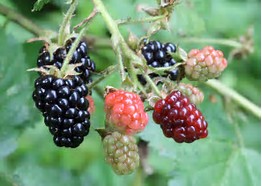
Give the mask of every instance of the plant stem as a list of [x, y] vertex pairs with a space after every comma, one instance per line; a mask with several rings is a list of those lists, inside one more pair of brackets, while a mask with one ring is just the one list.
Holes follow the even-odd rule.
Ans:
[[251, 102], [247, 99], [234, 90], [221, 83], [220, 81], [216, 80], [210, 80], [206, 82], [205, 83], [205, 84], [216, 90], [218, 92], [224, 96], [228, 97], [235, 101], [238, 104], [244, 109], [250, 112], [254, 115], [259, 118], [261, 118], [261, 109], [253, 103]]
[[124, 20], [119, 20], [115, 22], [119, 25], [130, 24], [142, 23], [147, 22], [151, 22], [156, 21], [165, 17], [165, 15], [161, 15], [159, 16], [149, 17], [136, 19], [134, 20], [130, 18], [128, 18]]
[[117, 50], [116, 54], [117, 52], [118, 61], [118, 65], [119, 69], [122, 82], [124, 81], [126, 77], [125, 72], [124, 65], [123, 64], [124, 62], [122, 56], [120, 47], [117, 47], [116, 51]]
[[[36, 36], [41, 36], [45, 35], [47, 31], [44, 30], [22, 15], [16, 11], [11, 9], [10, 8], [5, 6], [0, 3], [0, 14], [7, 17], [10, 20], [16, 23], [30, 32]], [[53, 31], [48, 31], [51, 32]]]
[[[141, 58], [136, 55], [128, 46], [120, 32], [117, 24], [110, 15], [101, 0], [93, 0], [94, 5], [101, 14], [109, 30], [112, 35], [111, 39], [112, 41], [113, 48], [117, 55], [124, 55], [126, 60], [126, 67], [128, 68], [128, 72], [130, 75], [130, 77], [134, 84], [137, 85], [140, 90], [145, 94], [143, 87], [141, 87], [136, 77], [135, 70], [135, 66], [137, 67], [141, 67], [143, 66], [143, 62]], [[160, 92], [157, 87], [151, 79], [146, 74], [146, 78], [150, 85], [157, 95], [161, 96]], [[119, 60], [120, 73], [122, 73], [123, 69], [123, 60]], [[123, 75], [121, 75], [122, 77], [123, 79]]]
[[71, 33], [70, 32], [70, 22], [72, 18], [74, 12], [77, 6], [78, 2], [78, 0], [73, 0], [71, 5], [70, 6], [70, 7], [67, 12], [64, 18], [59, 30], [58, 40], [58, 44], [62, 46], [66, 38], [67, 34]]
[[101, 0], [93, 0], [93, 2], [97, 9], [101, 14], [109, 30], [112, 35], [112, 42], [114, 51], [117, 53], [117, 47], [120, 47], [122, 52], [124, 53], [126, 57], [130, 58], [130, 62], [131, 61], [137, 65], [141, 65], [143, 64], [141, 59], [129, 48], [124, 39], [118, 28], [118, 26], [117, 24], [110, 15]]
[[88, 27], [84, 27], [80, 32], [77, 38], [76, 39], [73, 43], [63, 63], [63, 65], [61, 69], [62, 72], [65, 72], [67, 69], [69, 63], [73, 56], [73, 54], [76, 50], [76, 49], [80, 42], [87, 28]]
[[73, 30], [75, 30], [84, 25], [84, 26], [92, 19], [96, 16], [98, 12], [96, 8], [94, 8], [88, 17], [81, 22], [75, 26], [74, 26]]
[[241, 43], [234, 40], [217, 38], [218, 39], [210, 38], [199, 38], [189, 37], [187, 38], [181, 39], [181, 42], [196, 43], [208, 43], [224, 45], [236, 48], [242, 48], [242, 44]]
[[150, 85], [155, 93], [160, 97], [162, 98], [162, 96], [157, 86], [156, 85], [148, 75], [149, 74], [144, 74], [144, 76], [146, 80]]
[[112, 66], [110, 66], [108, 67], [99, 74], [101, 75], [98, 79], [94, 80], [91, 84], [88, 84], [88, 88], [91, 89], [96, 86], [96, 85], [102, 81], [106, 78], [116, 70], [116, 66], [114, 65]]

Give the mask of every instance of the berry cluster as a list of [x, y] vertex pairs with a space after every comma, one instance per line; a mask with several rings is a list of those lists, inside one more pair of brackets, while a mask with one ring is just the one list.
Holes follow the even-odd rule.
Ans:
[[138, 95], [132, 92], [129, 92], [121, 90], [115, 90], [117, 91], [110, 92], [106, 95], [105, 100], [105, 106], [106, 118], [107, 122], [111, 128], [116, 129], [122, 133], [131, 135], [141, 131], [144, 129], [148, 122], [148, 116], [146, 112], [144, 111], [144, 107], [143, 103]]
[[113, 132], [113, 133], [106, 136], [103, 140], [104, 153], [105, 153], [106, 160], [112, 167], [116, 174], [122, 175], [125, 174], [129, 174], [133, 172], [139, 165], [139, 158], [138, 149], [135, 138], [132, 136], [125, 135], [118, 132]]
[[[178, 62], [174, 59], [173, 59], [170, 53], [175, 53], [177, 49], [175, 45], [171, 43], [167, 43], [163, 44], [157, 41], [150, 41], [143, 46], [141, 50], [144, 57], [147, 62], [147, 65], [155, 68], [158, 67], [169, 67], [174, 65]], [[161, 76], [165, 77], [169, 77], [170, 80], [174, 81], [178, 81], [182, 79], [184, 75], [184, 69], [181, 67], [179, 67], [175, 69], [170, 71], [166, 71], [164, 75]], [[142, 75], [138, 75], [138, 78], [142, 85], [146, 84], [146, 80], [144, 79]], [[152, 78], [157, 77], [158, 75], [154, 73], [152, 73], [148, 75]]]
[[164, 135], [169, 138], [173, 138], [176, 142], [181, 143], [183, 142], [190, 143], [198, 139], [207, 137], [208, 133], [207, 128], [207, 123], [201, 112], [198, 110], [194, 104], [190, 103], [189, 99], [181, 94], [182, 93], [178, 91], [174, 91], [164, 99], [158, 100], [154, 107], [153, 118], [156, 123], [161, 125]]
[[[80, 42], [69, 63], [72, 64], [78, 64], [78, 63], [82, 64], [82, 65], [75, 68], [76, 72], [80, 73], [80, 77], [82, 78], [85, 83], [89, 83], [92, 81], [91, 78], [91, 72], [95, 72], [95, 64], [90, 58], [88, 55], [88, 49], [87, 44], [83, 41], [81, 42]], [[51, 59], [51, 55], [46, 46], [42, 47], [39, 52], [39, 55], [37, 61], [37, 65], [40, 69], [40, 67], [44, 67], [46, 65], [53, 65], [57, 67], [60, 70], [66, 57], [72, 45], [75, 40], [75, 38], [70, 38], [72, 39], [67, 40], [65, 46], [57, 49], [56, 50], [52, 55]]]
[[186, 77], [190, 80], [202, 81], [206, 81], [209, 79], [211, 79], [219, 77], [222, 71], [226, 68], [227, 64], [227, 60], [225, 59], [223, 54], [220, 50], [216, 50], [212, 47], [211, 46], [207, 46], [200, 50], [196, 49], [192, 49], [188, 54], [188, 60], [186, 61], [185, 70]]
[[89, 104], [85, 97], [88, 92], [88, 90], [82, 79], [75, 75], [72, 79], [64, 79], [49, 75], [45, 76], [41, 76], [35, 80], [35, 89], [33, 93], [33, 99], [37, 108], [42, 112], [46, 126], [48, 126], [51, 133], [54, 137], [53, 138], [54, 142], [57, 146], [61, 146], [70, 147], [74, 148], [78, 146], [82, 143], [83, 139], [89, 132], [90, 122], [89, 123], [90, 115], [88, 111], [87, 111]]

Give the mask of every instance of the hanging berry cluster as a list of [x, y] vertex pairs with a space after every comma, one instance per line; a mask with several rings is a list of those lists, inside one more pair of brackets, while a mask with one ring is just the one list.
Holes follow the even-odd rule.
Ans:
[[[56, 145], [60, 147], [70, 147], [75, 148], [81, 144], [85, 136], [89, 133], [90, 123], [90, 114], [88, 111], [89, 105], [89, 101], [87, 100], [88, 90], [86, 83], [90, 83], [92, 81], [91, 74], [95, 69], [95, 65], [86, 52], [88, 51], [87, 45], [84, 41], [80, 42], [77, 48], [69, 62], [69, 64], [80, 64], [80, 66], [75, 67], [75, 71], [81, 73], [78, 75], [71, 75], [64, 77], [61, 73], [57, 73], [61, 68], [75, 38], [71, 38], [66, 41], [65, 46], [59, 47], [52, 53], [48, 50], [48, 46], [45, 46], [40, 49], [39, 56], [37, 60], [37, 65], [40, 69], [42, 68], [49, 71], [40, 72], [40, 77], [35, 80], [35, 89], [33, 93], [33, 99], [37, 108], [41, 111], [44, 118], [44, 121], [50, 132], [53, 136], [53, 140]], [[56, 67], [56, 73], [52, 73], [51, 66]]]
[[[148, 110], [152, 110], [152, 117], [155, 123], [159, 125], [164, 135], [178, 143], [190, 143], [208, 136], [208, 123], [196, 104], [200, 104], [204, 98], [204, 94], [197, 88], [190, 84], [180, 82], [185, 78], [189, 80], [202, 82], [214, 78], [218, 78], [227, 65], [227, 61], [220, 50], [216, 50], [211, 46], [206, 46], [202, 50], [192, 49], [188, 54], [177, 45], [169, 42], [165, 43], [149, 39], [155, 26], [164, 25], [169, 18], [175, 2], [170, 0], [169, 4], [160, 6], [158, 14], [167, 12], [166, 19], [156, 20], [145, 38], [125, 41], [119, 31], [115, 21], [107, 13], [102, 2], [93, 1], [96, 6], [95, 13], [99, 10], [102, 16], [107, 18], [106, 22], [110, 31], [114, 37], [112, 37], [114, 49], [119, 58], [119, 62], [115, 69], [119, 69], [122, 80], [122, 86], [117, 89], [107, 86], [105, 90], [104, 101], [105, 128], [95, 130], [101, 135], [106, 160], [117, 174], [131, 174], [139, 165], [139, 155], [135, 135], [145, 129], [149, 121]], [[60, 147], [78, 147], [83, 141], [85, 136], [89, 133], [90, 123], [90, 91], [86, 86], [93, 87], [97, 85], [91, 80], [91, 75], [95, 70], [95, 64], [88, 55], [88, 47], [86, 42], [82, 41], [75, 45], [77, 38], [72, 37], [59, 46], [50, 43], [41, 48], [37, 61], [37, 70], [41, 76], [35, 80], [35, 89], [33, 93], [33, 98], [35, 105], [41, 112], [44, 118], [44, 122], [53, 136], [54, 143]], [[106, 77], [102, 73], [108, 73], [109, 68], [100, 73], [101, 77], [97, 82]], [[72, 8], [64, 20], [69, 20], [72, 16]], [[59, 38], [63, 38], [63, 32], [59, 32]], [[147, 103], [147, 111], [143, 105]], [[61, 28], [68, 28], [62, 24]], [[77, 49], [73, 52], [73, 46]], [[77, 1], [73, 1], [74, 6]]]

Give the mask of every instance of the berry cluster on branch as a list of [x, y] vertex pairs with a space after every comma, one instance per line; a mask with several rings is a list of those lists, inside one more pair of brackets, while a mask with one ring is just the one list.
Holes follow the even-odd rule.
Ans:
[[[173, 138], [176, 143], [189, 143], [208, 137], [208, 123], [203, 115], [196, 105], [203, 101], [204, 95], [199, 89], [190, 84], [183, 83], [184, 78], [190, 80], [203, 82], [218, 77], [227, 66], [227, 62], [222, 53], [209, 45], [201, 50], [193, 49], [188, 53], [179, 46], [170, 42], [162, 42], [152, 39], [152, 35], [160, 29], [165, 29], [173, 9], [176, 4], [174, 0], [166, 4], [159, 4], [159, 8], [152, 11], [146, 11], [153, 19], [145, 19], [153, 22], [145, 37], [133, 40], [132, 48], [119, 31], [117, 22], [112, 18], [101, 0], [93, 0], [95, 8], [88, 18], [79, 24], [76, 28], [82, 27], [98, 13], [103, 17], [112, 36], [112, 46], [118, 58], [117, 68], [122, 78], [122, 86], [117, 88], [107, 86], [104, 93], [104, 103], [105, 125], [103, 129], [94, 129], [101, 135], [106, 160], [112, 167], [116, 174], [131, 174], [139, 165], [140, 159], [136, 142], [135, 135], [146, 128], [149, 120], [148, 110], [153, 110], [152, 117], [155, 123], [160, 125], [163, 133], [167, 138]], [[91, 75], [95, 70], [95, 64], [88, 55], [88, 44], [81, 38], [84, 28], [79, 35], [73, 38], [66, 28], [70, 27], [70, 20], [77, 4], [75, 0], [68, 11], [59, 31], [58, 43], [47, 43], [40, 49], [37, 61], [37, 70], [41, 76], [35, 80], [35, 89], [33, 93], [33, 99], [37, 108], [41, 111], [45, 123], [53, 137], [54, 143], [60, 147], [70, 147], [74, 148], [80, 145], [90, 129], [90, 113], [94, 108], [94, 103], [91, 97], [91, 92], [88, 88], [96, 86], [113, 69], [109, 67], [99, 74], [99, 78], [92, 81]]]

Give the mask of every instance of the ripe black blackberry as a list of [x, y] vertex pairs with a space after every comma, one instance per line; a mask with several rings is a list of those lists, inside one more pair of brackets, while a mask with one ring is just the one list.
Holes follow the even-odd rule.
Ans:
[[[157, 41], [151, 41], [147, 43], [145, 41], [144, 45], [141, 50], [143, 55], [147, 62], [147, 65], [155, 68], [158, 67], [169, 67], [174, 65], [178, 62], [168, 53], [175, 53], [177, 49], [175, 45], [171, 43], [166, 43], [164, 44]], [[169, 77], [170, 80], [175, 81], [180, 81], [184, 76], [184, 69], [181, 67], [179, 67], [175, 69], [170, 71], [166, 71], [164, 75], [161, 76], [165, 77]], [[138, 79], [142, 85], [146, 84], [146, 81], [142, 75], [138, 75]], [[154, 73], [152, 73], [148, 75], [152, 78], [157, 77], [158, 75]]]
[[42, 113], [44, 117], [44, 122], [49, 128], [50, 132], [53, 136], [54, 143], [60, 147], [70, 147], [75, 148], [81, 144], [85, 136], [89, 133], [90, 123], [90, 115], [88, 111], [89, 103], [85, 97], [87, 96], [88, 90], [82, 79], [78, 76], [74, 76], [70, 79], [66, 79], [58, 78], [54, 76], [50, 75], [42, 76], [35, 80], [35, 89], [32, 96], [36, 106]]
[[[85, 83], [89, 83], [92, 81], [91, 76], [91, 72], [95, 72], [95, 65], [94, 61], [92, 61], [88, 55], [88, 48], [87, 44], [83, 41], [81, 41], [78, 46], [71, 59], [69, 63], [74, 64], [81, 63], [82, 65], [75, 68], [75, 71], [80, 73], [81, 74], [79, 76], [83, 79]], [[45, 46], [40, 49], [39, 54], [37, 61], [37, 66], [40, 67], [47, 65], [53, 65], [57, 67], [60, 70], [66, 57], [72, 45], [76, 38], [72, 38], [68, 40], [67, 40], [64, 47], [59, 48], [53, 53], [52, 58], [46, 46]]]

